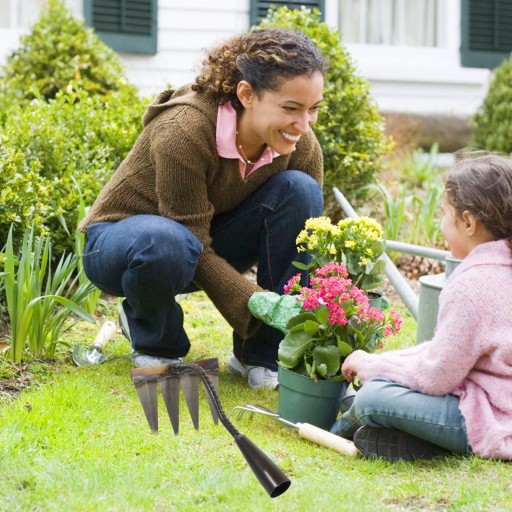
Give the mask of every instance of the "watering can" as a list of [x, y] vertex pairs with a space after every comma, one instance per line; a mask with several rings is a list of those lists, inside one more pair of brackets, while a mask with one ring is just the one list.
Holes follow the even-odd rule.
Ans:
[[[445, 272], [441, 274], [421, 276], [419, 280], [420, 286], [419, 298], [385, 252], [382, 257], [386, 262], [385, 273], [391, 284], [396, 290], [406, 306], [417, 321], [416, 344], [432, 339], [437, 322], [439, 295], [449, 276], [461, 260], [453, 257], [450, 252], [441, 250], [388, 240], [386, 244], [387, 248], [400, 252], [441, 260], [445, 262]], [[333, 190], [336, 199], [348, 217], [357, 217], [357, 214], [345, 197], [335, 186]]]

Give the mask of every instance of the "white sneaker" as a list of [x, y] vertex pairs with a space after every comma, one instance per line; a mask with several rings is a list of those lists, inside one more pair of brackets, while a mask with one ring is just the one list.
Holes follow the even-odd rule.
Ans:
[[159, 356], [152, 356], [147, 354], [143, 354], [133, 351], [132, 355], [133, 361], [137, 367], [144, 367], [157, 366], [167, 364], [174, 364], [181, 363], [184, 361], [180, 358], [170, 358]]
[[244, 377], [248, 376], [248, 383], [251, 388], [262, 388], [277, 389], [279, 384], [278, 381], [278, 372], [264, 367], [247, 365], [242, 363], [232, 354], [228, 359], [227, 363], [228, 365], [228, 371], [232, 374]]
[[[144, 367], [157, 366], [167, 364], [174, 364], [183, 362], [182, 358], [170, 358], [159, 356], [153, 356], [146, 354], [142, 354], [136, 351], [132, 348], [132, 357], [134, 362], [137, 367]], [[121, 303], [119, 307], [119, 324], [123, 335], [132, 343], [128, 321]]]

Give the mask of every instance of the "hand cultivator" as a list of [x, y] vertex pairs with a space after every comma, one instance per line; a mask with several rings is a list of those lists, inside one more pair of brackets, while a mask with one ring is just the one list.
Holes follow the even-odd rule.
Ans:
[[299, 435], [303, 438], [315, 443], [331, 449], [343, 455], [350, 457], [357, 457], [359, 453], [353, 442], [331, 433], [313, 425], [306, 423], [294, 423], [283, 418], [276, 413], [264, 407], [256, 405], [247, 404], [244, 406], [237, 406], [230, 412], [229, 417], [235, 410], [238, 411], [237, 418], [240, 419], [245, 412], [261, 414], [272, 418], [287, 426], [298, 430]]
[[271, 497], [277, 497], [286, 491], [292, 483], [275, 463], [245, 436], [236, 429], [229, 420], [223, 409], [218, 396], [218, 360], [214, 358], [191, 362], [168, 364], [159, 366], [131, 369], [131, 376], [150, 427], [153, 432], [158, 431], [157, 393], [159, 384], [171, 423], [175, 434], [179, 433], [179, 393], [180, 385], [183, 390], [185, 398], [195, 429], [199, 429], [198, 399], [199, 378], [203, 383], [212, 415], [215, 423], [219, 420], [233, 437], [237, 445], [257, 478]]

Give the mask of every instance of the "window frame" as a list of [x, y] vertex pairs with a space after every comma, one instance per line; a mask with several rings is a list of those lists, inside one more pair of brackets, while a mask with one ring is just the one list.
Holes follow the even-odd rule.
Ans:
[[[151, 18], [150, 35], [143, 35], [129, 34], [120, 32], [97, 30], [94, 25], [93, 13], [93, 9], [95, 1], [101, 2], [101, 0], [84, 0], [84, 18], [87, 25], [95, 29], [98, 36], [108, 45], [113, 49], [119, 52], [136, 53], [140, 53], [156, 55], [158, 47], [158, 9], [157, 0], [150, 0]], [[127, 0], [118, 0], [122, 3]]]
[[[489, 50], [475, 49], [471, 48], [471, 33], [472, 23], [476, 22], [471, 17], [471, 2], [476, 0], [461, 0], [461, 37], [460, 58], [461, 66], [466, 67], [492, 69], [500, 65], [502, 61], [508, 59], [512, 50], [512, 44], [508, 51], [487, 49]], [[499, 10], [500, 2], [506, 2], [512, 10], [512, 0], [492, 0], [494, 4], [493, 6], [494, 12], [494, 24], [496, 25], [499, 14]], [[497, 31], [499, 27], [495, 27]]]

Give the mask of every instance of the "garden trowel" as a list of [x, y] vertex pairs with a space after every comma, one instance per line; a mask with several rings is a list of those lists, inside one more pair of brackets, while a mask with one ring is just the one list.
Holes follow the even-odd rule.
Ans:
[[90, 349], [88, 349], [82, 344], [76, 345], [73, 350], [73, 360], [77, 366], [83, 366], [94, 365], [102, 363], [106, 358], [102, 351], [104, 347], [116, 330], [117, 328], [116, 324], [112, 321], [104, 322], [93, 343]]

